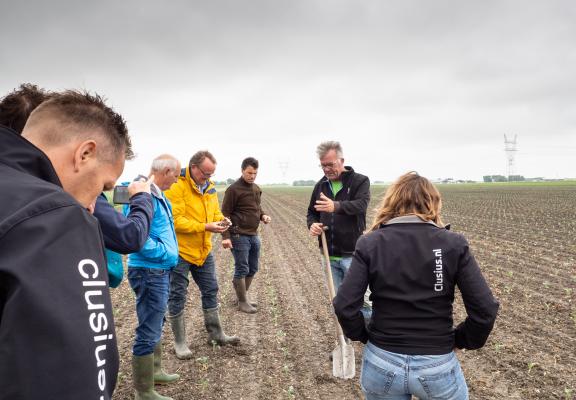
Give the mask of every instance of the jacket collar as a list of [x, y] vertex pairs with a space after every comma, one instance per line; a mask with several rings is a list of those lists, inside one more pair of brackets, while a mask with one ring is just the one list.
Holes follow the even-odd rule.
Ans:
[[384, 225], [400, 224], [407, 223], [415, 223], [430, 224], [439, 227], [437, 224], [432, 221], [425, 221], [423, 220], [419, 217], [415, 215], [405, 215], [407, 216], [402, 216], [394, 218], [385, 223]]
[[151, 194], [157, 198], [159, 199], [163, 199], [163, 197], [161, 189], [154, 183], [152, 183], [151, 188]]
[[[350, 166], [344, 166], [345, 170], [341, 173], [340, 177], [340, 181], [344, 184], [354, 172], [354, 169]], [[320, 180], [324, 183], [328, 183], [330, 181], [329, 180], [326, 176], [322, 176], [324, 177]]]
[[183, 168], [182, 167], [180, 176], [188, 182], [192, 190], [197, 192], [200, 196], [207, 193], [215, 186], [213, 182], [209, 179], [207, 180], [208, 184], [206, 188], [203, 193], [199, 190], [198, 186], [192, 177], [189, 165], [188, 167]]
[[0, 163], [4, 164], [14, 169], [28, 174], [62, 187], [60, 180], [56, 173], [50, 160], [42, 151], [16, 132], [6, 127], [0, 126]]

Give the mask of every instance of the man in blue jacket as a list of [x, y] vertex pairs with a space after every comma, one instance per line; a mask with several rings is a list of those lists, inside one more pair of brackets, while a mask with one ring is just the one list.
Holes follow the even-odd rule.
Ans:
[[162, 371], [161, 364], [162, 347], [161, 334], [168, 301], [170, 271], [178, 262], [178, 247], [170, 202], [162, 192], [178, 180], [180, 169], [180, 162], [171, 155], [162, 155], [153, 160], [150, 175], [155, 177], [151, 187], [151, 193], [154, 207], [149, 236], [143, 246], [138, 252], [130, 254], [128, 258], [128, 276], [129, 282], [136, 295], [136, 307], [138, 322], [133, 350], [133, 379], [137, 399], [171, 399], [160, 395], [154, 389], [154, 384], [170, 383], [180, 377], [176, 374], [168, 374]]

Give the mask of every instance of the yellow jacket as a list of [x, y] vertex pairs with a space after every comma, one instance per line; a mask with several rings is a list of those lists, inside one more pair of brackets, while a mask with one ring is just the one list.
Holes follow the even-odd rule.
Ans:
[[183, 169], [178, 181], [168, 190], [164, 192], [172, 205], [174, 224], [178, 241], [178, 248], [180, 257], [193, 264], [199, 266], [203, 265], [212, 248], [211, 238], [213, 233], [205, 230], [205, 223], [220, 221], [225, 218], [220, 210], [216, 189], [213, 182], [209, 180], [209, 184], [203, 195], [193, 181], [188, 167]]

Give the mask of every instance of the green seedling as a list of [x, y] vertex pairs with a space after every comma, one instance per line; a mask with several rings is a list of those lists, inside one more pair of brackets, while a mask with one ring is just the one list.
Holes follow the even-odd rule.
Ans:
[[206, 391], [208, 388], [209, 384], [209, 380], [207, 378], [203, 378], [199, 380], [198, 386], [201, 390], [202, 391]]
[[528, 373], [530, 374], [533, 368], [537, 366], [538, 364], [534, 362], [529, 362], [528, 365]]
[[289, 387], [286, 391], [287, 394], [289, 399], [295, 399], [296, 394], [293, 386], [289, 386]]
[[565, 400], [571, 400], [573, 399], [572, 395], [574, 390], [570, 388], [565, 388], [564, 391], [564, 396]]

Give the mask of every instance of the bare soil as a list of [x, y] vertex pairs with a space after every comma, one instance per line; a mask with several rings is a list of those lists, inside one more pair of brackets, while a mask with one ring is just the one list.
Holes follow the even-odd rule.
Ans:
[[[495, 294], [501, 302], [501, 310], [494, 332], [482, 350], [458, 352], [469, 386], [471, 399], [575, 399], [576, 392], [576, 187], [455, 186], [442, 188], [444, 199], [444, 220], [466, 236]], [[230, 251], [221, 249], [217, 236], [214, 251], [218, 267], [220, 311], [225, 332], [241, 336], [242, 344], [236, 347], [215, 347], [207, 345], [198, 288], [191, 282], [186, 310], [189, 343], [195, 358], [185, 361], [177, 360], [172, 350], [172, 335], [167, 323], [164, 330], [164, 366], [167, 371], [180, 373], [179, 383], [156, 388], [161, 394], [178, 399], [234, 399], [238, 400], [299, 399], [360, 399], [362, 395], [358, 379], [343, 381], [332, 377], [329, 354], [336, 344], [334, 326], [317, 242], [307, 234], [305, 216], [310, 188], [264, 188], [263, 206], [273, 219], [271, 224], [261, 228], [262, 247], [260, 268], [249, 294], [259, 305], [259, 312], [250, 316], [236, 310], [232, 285], [233, 261]], [[131, 348], [136, 324], [134, 296], [126, 281], [112, 293], [121, 363], [115, 399], [133, 399], [131, 371]], [[361, 367], [362, 344], [355, 344], [358, 377]], [[457, 301], [455, 322], [461, 321], [465, 314], [461, 302]], [[374, 188], [371, 209], [380, 199], [383, 188]]]

